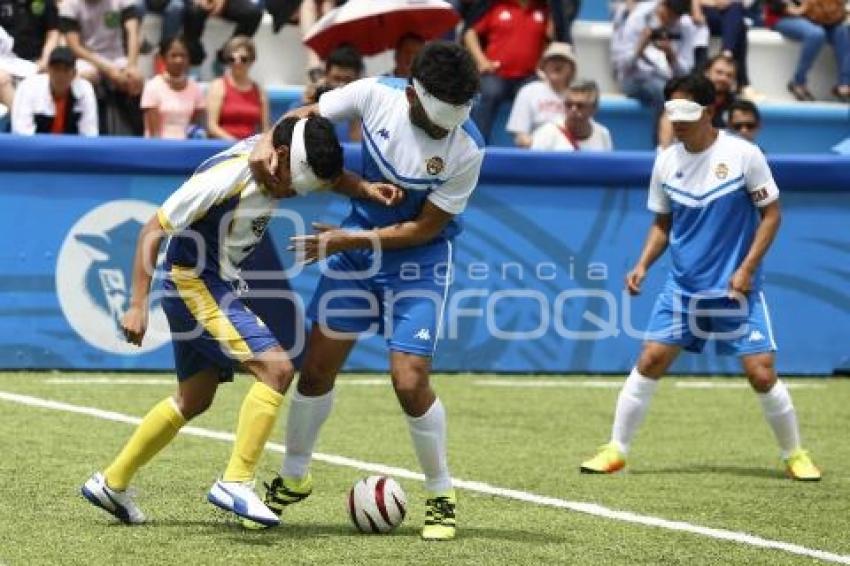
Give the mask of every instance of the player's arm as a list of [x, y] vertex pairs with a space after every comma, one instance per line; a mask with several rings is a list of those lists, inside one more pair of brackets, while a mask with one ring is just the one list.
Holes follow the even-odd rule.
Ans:
[[779, 192], [763, 153], [753, 146], [745, 173], [745, 177], [747, 181], [747, 190], [755, 206], [759, 212], [761, 219], [747, 254], [729, 282], [729, 293], [730, 297], [745, 295], [752, 290], [752, 281], [753, 277], [775, 238], [781, 223], [781, 214], [779, 202]]
[[158, 214], [154, 214], [141, 229], [138, 239], [134, 258], [132, 274], [132, 290], [129, 307], [122, 319], [121, 325], [125, 338], [129, 343], [140, 346], [147, 328], [148, 308], [148, 303], [152, 278], [156, 267], [156, 261], [165, 231], [162, 225]]
[[309, 264], [339, 252], [348, 250], [363, 249], [393, 250], [413, 247], [425, 244], [435, 239], [452, 219], [454, 215], [443, 210], [431, 202], [426, 201], [419, 215], [414, 219], [388, 226], [370, 230], [354, 231], [345, 230], [334, 226], [317, 223], [313, 224], [314, 234], [292, 237], [290, 248], [303, 262]]
[[345, 169], [342, 174], [337, 178], [331, 190], [337, 193], [351, 198], [366, 199], [375, 201], [386, 206], [394, 206], [400, 203], [404, 198], [404, 191], [400, 188], [390, 183], [376, 182], [368, 182], [356, 174]]
[[631, 295], [640, 294], [640, 288], [648, 270], [667, 248], [671, 223], [671, 218], [670, 214], [657, 213], [650, 228], [639, 259], [636, 264], [626, 277], [626, 286]]

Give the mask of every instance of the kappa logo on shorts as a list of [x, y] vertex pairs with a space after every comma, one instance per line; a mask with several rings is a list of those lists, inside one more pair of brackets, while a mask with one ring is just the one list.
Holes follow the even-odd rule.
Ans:
[[414, 336], [415, 338], [421, 340], [426, 341], [430, 341], [431, 339], [430, 331], [426, 328], [421, 328]]
[[756, 329], [751, 332], [748, 337], [748, 342], [753, 342], [764, 341], [765, 337], [760, 331]]

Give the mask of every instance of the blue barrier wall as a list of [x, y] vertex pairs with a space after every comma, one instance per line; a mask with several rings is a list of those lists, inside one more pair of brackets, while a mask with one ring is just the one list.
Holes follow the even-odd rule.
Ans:
[[[808, 104], [778, 103], [759, 105], [763, 121], [763, 128], [759, 137], [759, 145], [768, 153], [830, 153], [833, 146], [850, 137], [850, 109], [847, 105], [812, 103]], [[596, 119], [610, 129], [616, 150], [654, 150], [653, 129], [653, 119], [650, 111], [640, 106], [635, 100], [614, 96], [602, 96]], [[302, 88], [285, 88], [281, 89], [270, 89], [269, 94], [272, 116], [280, 116], [302, 98]], [[512, 137], [504, 130], [510, 111], [510, 104], [502, 104], [494, 127], [492, 145], [504, 147], [513, 147]]]
[[[465, 229], [456, 244], [456, 267], [450, 313], [435, 363], [438, 369], [452, 371], [622, 373], [630, 368], [640, 346], [638, 331], [645, 325], [655, 294], [665, 278], [666, 259], [661, 259], [647, 280], [644, 295], [630, 301], [620, 296], [622, 278], [637, 256], [652, 215], [645, 210], [645, 190], [653, 155], [645, 153], [545, 155], [495, 148], [488, 153], [480, 185], [464, 217]], [[24, 138], [0, 136], [0, 296], [0, 368], [168, 369], [172, 362], [167, 332], [152, 331], [142, 352], [122, 345], [115, 323], [127, 302], [130, 262], [138, 229], [160, 203], [202, 159], [224, 146], [216, 142], [174, 142], [111, 138], [88, 140], [65, 136]], [[766, 266], [766, 290], [779, 346], [778, 367], [785, 373], [826, 374], [850, 365], [850, 271], [847, 267], [850, 256], [850, 158], [775, 156], [771, 162], [783, 193], [784, 223]], [[298, 212], [307, 220], [338, 220], [347, 210], [347, 202], [333, 195], [315, 195], [284, 201], [284, 207]], [[695, 373], [737, 372], [736, 360], [709, 355], [683, 355], [674, 370]], [[382, 339], [365, 339], [351, 357], [349, 368], [382, 371], [387, 367]], [[320, 271], [314, 265], [290, 281], [295, 290], [307, 301]], [[283, 250], [291, 228], [276, 220], [269, 230], [286, 266], [292, 260]], [[346, 148], [347, 165], [357, 168], [359, 147]], [[164, 327], [162, 314], [154, 309], [154, 327]], [[512, 339], [502, 336], [509, 332], [520, 333]]]

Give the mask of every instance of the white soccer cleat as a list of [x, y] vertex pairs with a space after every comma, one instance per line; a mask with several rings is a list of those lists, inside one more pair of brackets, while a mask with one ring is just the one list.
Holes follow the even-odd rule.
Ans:
[[254, 490], [254, 481], [242, 482], [226, 482], [218, 479], [210, 490], [207, 497], [209, 502], [224, 510], [233, 512], [240, 517], [268, 527], [280, 525], [280, 518], [264, 504]]
[[106, 511], [126, 524], [140, 524], [145, 522], [145, 516], [132, 499], [133, 493], [129, 490], [119, 491], [109, 488], [102, 473], [96, 471], [81, 488], [82, 495], [92, 504]]

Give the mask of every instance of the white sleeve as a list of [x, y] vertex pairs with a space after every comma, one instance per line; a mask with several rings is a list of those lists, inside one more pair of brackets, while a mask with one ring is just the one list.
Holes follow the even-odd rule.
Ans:
[[513, 103], [509, 118], [506, 125], [506, 131], [515, 134], [528, 134], [532, 133], [533, 124], [532, 113], [532, 107], [530, 97], [531, 92], [529, 88], [530, 85], [525, 85], [518, 93]]
[[320, 115], [332, 121], [349, 120], [357, 118], [362, 118], [373, 93], [373, 86], [377, 83], [375, 78], [365, 78], [353, 82], [340, 88], [329, 91], [322, 95], [319, 101], [319, 111]]
[[760, 208], [765, 206], [775, 201], [779, 198], [779, 190], [774, 180], [771, 172], [764, 155], [758, 147], [752, 145], [746, 166], [745, 175], [746, 186], [755, 205]]
[[450, 178], [443, 184], [429, 194], [428, 200], [445, 212], [455, 215], [460, 214], [464, 210], [471, 195], [477, 184], [484, 155], [484, 151], [478, 151], [477, 155], [470, 159], [466, 168], [456, 175]]
[[93, 137], [98, 136], [99, 132], [97, 102], [93, 87], [89, 81], [83, 79], [80, 88], [80, 96], [81, 114], [78, 125], [80, 135]]
[[169, 233], [179, 232], [203, 217], [209, 209], [241, 191], [251, 179], [246, 156], [242, 155], [228, 158], [191, 177], [161, 205], [157, 213], [161, 226]]
[[662, 178], [661, 169], [660, 158], [655, 161], [649, 187], [647, 207], [650, 211], [660, 214], [670, 214], [671, 208], [669, 198], [664, 191], [662, 184]]
[[19, 86], [15, 94], [12, 105], [11, 126], [12, 133], [22, 135], [34, 135], [36, 131], [36, 127], [33, 114], [32, 101], [35, 100], [31, 90], [32, 81], [28, 80], [24, 80]]

